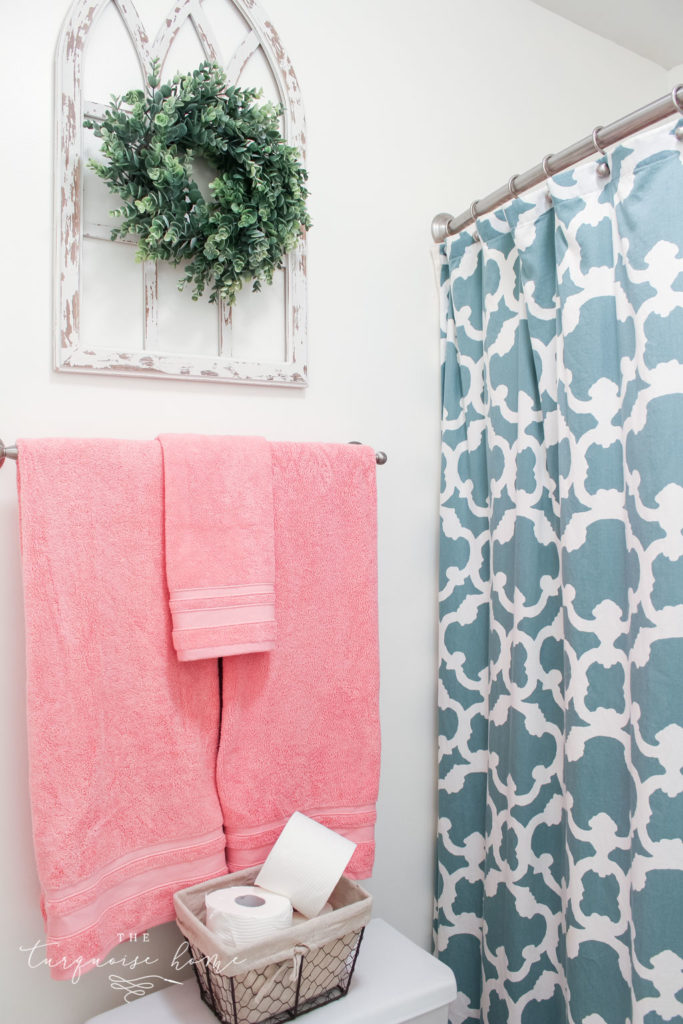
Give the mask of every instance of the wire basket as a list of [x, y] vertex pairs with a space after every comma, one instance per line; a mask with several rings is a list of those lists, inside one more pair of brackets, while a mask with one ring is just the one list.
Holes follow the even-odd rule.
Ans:
[[345, 995], [351, 982], [365, 927], [370, 918], [372, 898], [359, 885], [346, 878], [341, 879], [330, 898], [331, 911], [319, 917], [306, 920], [257, 943], [237, 949], [226, 945], [217, 935], [206, 928], [204, 900], [208, 892], [228, 886], [253, 884], [259, 869], [254, 868], [193, 886], [174, 895], [178, 926], [187, 940], [202, 998], [222, 1024], [280, 1024]]

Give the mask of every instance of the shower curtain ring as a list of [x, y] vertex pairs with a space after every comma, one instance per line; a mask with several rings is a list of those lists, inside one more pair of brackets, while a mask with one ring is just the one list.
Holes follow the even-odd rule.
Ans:
[[[478, 215], [477, 208], [477, 202], [476, 200], [471, 203], [470, 208], [470, 214], [476, 225], [476, 219]], [[473, 241], [477, 242], [481, 240], [478, 232], [474, 230], [472, 235]]]
[[[674, 86], [671, 94], [671, 98], [678, 111], [683, 115], [683, 105], [679, 102], [678, 95], [678, 91], [683, 87], [679, 84]], [[679, 124], [675, 129], [674, 134], [678, 141], [683, 141], [683, 125]]]
[[[610, 174], [610, 168], [607, 160], [601, 160], [597, 162], [596, 173], [600, 178], [606, 179]], [[606, 157], [606, 150], [601, 144], [598, 139], [598, 133], [602, 128], [604, 126], [598, 126], [593, 131], [592, 136], [594, 145], [597, 152]]]
[[553, 155], [552, 153], [545, 156], [542, 161], [542, 168], [546, 181], [546, 201], [552, 203], [552, 195], [548, 184], [547, 183], [552, 174], [552, 173], [549, 167], [549, 162]]
[[515, 182], [517, 175], [513, 174], [510, 178], [508, 182], [508, 191], [510, 192], [511, 196], [515, 198], [519, 197], [519, 193], [516, 187]]
[[593, 130], [592, 134], [592, 138], [593, 142], [596, 152], [603, 154], [607, 153], [606, 152], [605, 148], [601, 145], [598, 139], [598, 132], [602, 130], [604, 126], [600, 125]]

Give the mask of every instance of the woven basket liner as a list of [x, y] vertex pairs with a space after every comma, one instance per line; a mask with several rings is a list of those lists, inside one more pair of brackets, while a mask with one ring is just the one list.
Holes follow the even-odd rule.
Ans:
[[179, 891], [173, 895], [178, 926], [188, 941], [215, 965], [215, 971], [226, 977], [235, 977], [249, 971], [294, 958], [302, 949], [315, 950], [349, 932], [359, 931], [370, 921], [372, 897], [358, 884], [343, 876], [339, 881], [329, 899], [333, 911], [292, 926], [256, 943], [239, 947], [229, 945], [205, 926], [205, 895], [215, 890], [238, 885], [253, 885], [260, 868], [255, 867], [207, 881]]

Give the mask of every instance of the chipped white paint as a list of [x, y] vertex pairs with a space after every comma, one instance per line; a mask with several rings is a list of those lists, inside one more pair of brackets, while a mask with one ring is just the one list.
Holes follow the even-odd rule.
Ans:
[[237, 81], [247, 63], [251, 57], [259, 47], [259, 40], [257, 35], [254, 31], [250, 31], [244, 38], [235, 51], [227, 67], [226, 72], [229, 81]]
[[159, 345], [159, 326], [158, 303], [159, 298], [158, 279], [158, 270], [155, 262], [145, 261], [143, 265], [144, 299], [144, 337], [145, 347], [156, 351]]
[[[224, 0], [235, 7], [250, 28], [227, 61], [200, 0], [181, 0], [172, 6], [152, 42], [131, 0], [75, 0], [60, 33], [56, 59], [55, 268], [58, 278], [55, 290], [55, 366], [57, 370], [295, 386], [307, 385], [306, 348], [306, 240], [303, 236], [297, 249], [287, 257], [285, 272], [285, 349], [283, 361], [241, 361], [232, 356], [232, 318], [230, 309], [217, 302], [215, 356], [163, 352], [163, 338], [159, 338], [159, 288], [157, 264], [142, 263], [144, 302], [143, 337], [131, 340], [130, 348], [120, 352], [97, 347], [97, 339], [80, 336], [80, 287], [84, 237], [110, 240], [111, 226], [83, 220], [83, 116], [102, 118], [104, 105], [87, 101], [81, 93], [83, 53], [88, 34], [108, 4], [116, 5], [134, 47], [144, 82], [155, 57], [161, 61], [162, 72], [173, 40], [189, 18], [206, 58], [225, 66], [229, 81], [236, 85], [251, 58], [260, 48], [273, 75], [284, 111], [284, 135], [288, 143], [298, 148], [305, 162], [305, 120], [299, 87], [293, 68], [273, 27], [255, 0]], [[110, 243], [133, 245], [130, 239]]]

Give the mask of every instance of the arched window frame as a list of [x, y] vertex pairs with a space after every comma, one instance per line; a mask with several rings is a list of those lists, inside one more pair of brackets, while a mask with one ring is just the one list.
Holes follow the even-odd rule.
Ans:
[[162, 70], [173, 40], [187, 19], [191, 19], [206, 58], [225, 68], [229, 83], [237, 85], [248, 61], [260, 47], [273, 76], [283, 109], [284, 137], [305, 158], [305, 121], [299, 86], [292, 66], [276, 32], [256, 0], [224, 0], [235, 7], [250, 28], [231, 56], [226, 59], [200, 0], [181, 0], [172, 6], [152, 42], [131, 0], [75, 0], [61, 30], [56, 57], [55, 106], [56, 110], [55, 199], [55, 260], [54, 363], [56, 370], [296, 386], [307, 385], [306, 344], [307, 317], [306, 236], [285, 260], [284, 358], [280, 361], [244, 360], [233, 358], [229, 351], [230, 309], [218, 302], [216, 355], [158, 352], [158, 264], [143, 262], [144, 311], [143, 338], [121, 351], [97, 347], [96, 339], [83, 338], [79, 327], [83, 236], [110, 240], [111, 226], [84, 222], [83, 199], [83, 117], [102, 118], [105, 107], [82, 96], [83, 53], [87, 36], [108, 4], [116, 6], [136, 52], [145, 85], [154, 59], [159, 58]]

